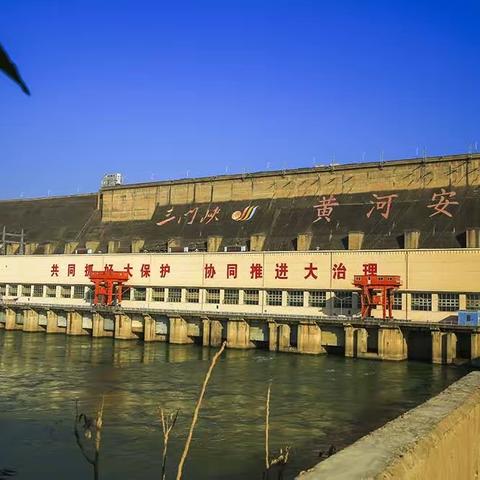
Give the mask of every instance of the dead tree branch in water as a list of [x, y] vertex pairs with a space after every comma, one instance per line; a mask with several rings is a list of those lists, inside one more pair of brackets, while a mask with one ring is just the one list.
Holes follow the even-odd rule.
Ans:
[[267, 394], [266, 402], [265, 425], [265, 468], [267, 472], [268, 470], [270, 465], [269, 464], [269, 425], [270, 403], [271, 385], [270, 382], [268, 387]]
[[201, 406], [205, 393], [207, 385], [211, 376], [213, 370], [219, 358], [223, 352], [226, 346], [226, 341], [224, 341], [221, 347], [214, 356], [212, 360], [209, 368], [206, 374], [196, 406], [194, 412], [191, 424], [185, 445], [178, 467], [176, 480], [181, 480], [183, 471], [183, 467], [187, 457], [193, 434], [194, 429], [196, 424]]
[[159, 408], [162, 428], [163, 434], [163, 447], [162, 470], [162, 480], [165, 480], [166, 476], [166, 472], [167, 454], [169, 437], [170, 433], [174, 427], [179, 413], [179, 410], [166, 415], [163, 408]]
[[270, 459], [269, 442], [269, 435], [270, 423], [269, 419], [270, 415], [271, 382], [268, 387], [267, 392], [265, 412], [265, 469], [263, 477], [265, 479], [269, 479], [269, 473], [272, 467], [276, 465], [279, 467], [278, 472], [278, 479], [283, 478], [283, 470], [288, 461], [290, 449], [290, 446], [286, 446], [285, 449], [281, 448], [278, 455]]
[[[83, 413], [78, 414], [78, 401], [76, 399], [75, 408], [74, 434], [76, 439], [76, 442], [84, 458], [93, 468], [94, 476], [94, 480], [99, 480], [99, 457], [101, 442], [101, 435], [103, 424], [104, 396], [102, 398], [95, 420], [91, 417], [89, 417]], [[93, 442], [93, 447], [94, 451], [93, 455], [89, 453], [87, 448], [82, 442], [82, 436], [80, 432], [80, 428], [82, 430], [83, 438]]]

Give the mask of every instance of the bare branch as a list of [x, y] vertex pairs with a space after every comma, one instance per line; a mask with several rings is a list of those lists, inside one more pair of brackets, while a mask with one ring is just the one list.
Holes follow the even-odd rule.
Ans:
[[182, 455], [178, 467], [176, 480], [181, 480], [183, 471], [183, 467], [187, 457], [193, 434], [194, 429], [198, 418], [199, 413], [206, 389], [208, 383], [213, 370], [219, 358], [223, 352], [226, 346], [226, 341], [224, 341], [221, 347], [214, 356], [212, 360], [209, 368], [207, 372], [202, 386], [199, 398], [198, 398], [188, 435]]
[[162, 470], [162, 480], [165, 480], [166, 476], [167, 453], [168, 449], [168, 444], [170, 433], [174, 427], [179, 413], [179, 410], [178, 410], [167, 415], [165, 415], [163, 408], [160, 408], [160, 417], [162, 426], [163, 436], [163, 447]]
[[267, 391], [266, 405], [265, 422], [265, 464], [266, 470], [268, 470], [270, 466], [269, 461], [269, 424], [270, 404], [271, 384], [269, 384]]

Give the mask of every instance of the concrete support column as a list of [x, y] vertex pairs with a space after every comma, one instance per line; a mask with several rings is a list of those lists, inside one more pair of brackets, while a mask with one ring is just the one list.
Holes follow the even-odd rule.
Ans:
[[268, 323], [269, 333], [269, 351], [277, 351], [278, 349], [278, 325], [274, 322], [270, 322]]
[[480, 333], [478, 332], [472, 332], [471, 335], [471, 352], [470, 357], [472, 360], [480, 357]]
[[380, 359], [398, 361], [407, 359], [408, 354], [407, 349], [407, 344], [402, 331], [398, 328], [379, 328], [378, 333], [378, 354]]
[[355, 355], [354, 334], [354, 328], [351, 326], [346, 326], [344, 327], [345, 337], [345, 357], [348, 357], [353, 358]]
[[143, 239], [136, 239], [131, 241], [131, 252], [134, 253], [138, 253], [143, 249], [145, 242], [145, 240]]
[[290, 341], [290, 329], [291, 329], [290, 325], [286, 324], [280, 324], [278, 327], [278, 350], [281, 351], [289, 351], [291, 350]]
[[6, 307], [5, 312], [5, 330], [21, 330], [23, 329], [23, 325], [19, 324], [16, 323], [16, 311], [12, 309]]
[[452, 332], [448, 332], [447, 334], [446, 332], [446, 343], [445, 347], [446, 351], [446, 363], [449, 364], [453, 363], [456, 358], [457, 354], [457, 338], [456, 334]]
[[404, 248], [407, 249], [418, 249], [420, 244], [420, 231], [416, 230], [405, 230], [404, 233]]
[[110, 240], [108, 243], [107, 249], [108, 253], [115, 253], [119, 251], [120, 247], [120, 241]]
[[208, 236], [207, 239], [207, 251], [210, 252], [218, 252], [220, 248], [221, 243], [224, 237], [220, 236]]
[[101, 314], [97, 313], [93, 313], [92, 318], [92, 337], [96, 338], [107, 337], [111, 337], [113, 336], [113, 332], [109, 331], [105, 331], [104, 326], [104, 319]]
[[452, 364], [456, 356], [456, 350], [457, 338], [455, 334], [451, 332], [432, 331], [432, 363], [439, 364]]
[[30, 243], [25, 244], [25, 254], [28, 255], [34, 254], [35, 252], [38, 248], [39, 244], [37, 243], [30, 242]]
[[64, 246], [64, 253], [67, 254], [73, 254], [78, 246], [79, 242], [66, 242]]
[[368, 349], [367, 345], [368, 339], [368, 334], [366, 329], [364, 328], [359, 328], [355, 330], [356, 338], [356, 357], [360, 357], [364, 354], [366, 354]]
[[149, 315], [144, 315], [144, 341], [147, 342], [151, 342], [156, 340], [156, 323], [154, 319]]
[[58, 318], [57, 313], [51, 310], [47, 310], [47, 325], [46, 332], [49, 333], [64, 333], [65, 329], [61, 327], [58, 326]]
[[24, 318], [23, 331], [28, 332], [41, 332], [46, 331], [39, 324], [39, 316], [37, 311], [29, 309], [24, 311]]
[[250, 236], [250, 251], [262, 251], [265, 243], [266, 238], [266, 234], [255, 234]]
[[92, 253], [96, 253], [100, 246], [100, 242], [98, 241], [87, 241], [85, 245], [86, 249], [92, 251]]
[[121, 339], [126, 340], [135, 339], [139, 338], [132, 332], [132, 319], [128, 315], [122, 314], [116, 314], [115, 317], [115, 322], [114, 339]]
[[88, 332], [82, 328], [83, 318], [82, 314], [78, 312], [67, 312], [67, 329], [66, 331], [67, 335], [88, 335]]
[[202, 319], [202, 345], [205, 346], [210, 346], [210, 321], [211, 320], [203, 318], [205, 319]]
[[210, 323], [210, 346], [214, 346], [217, 347], [221, 345], [222, 343], [222, 335], [223, 327], [220, 321], [216, 320], [211, 320]]
[[349, 232], [348, 233], [348, 249], [351, 250], [361, 250], [362, 248], [364, 237], [364, 232], [360, 231], [351, 231]]
[[247, 321], [241, 320], [229, 320], [227, 324], [227, 348], [240, 348], [242, 349], [249, 348], [252, 346], [250, 342], [250, 326]]
[[221, 345], [222, 341], [222, 332], [223, 328], [221, 322], [217, 320], [202, 319], [202, 327], [203, 333], [202, 342], [203, 346], [210, 346], [217, 347]]
[[187, 334], [187, 324], [186, 320], [180, 317], [170, 317], [169, 320], [170, 323], [169, 328], [169, 343], [176, 344], [189, 344], [194, 342]]
[[298, 324], [297, 343], [297, 348], [299, 353], [315, 354], [326, 353], [326, 350], [322, 347], [321, 342], [321, 330], [317, 324]]
[[306, 251], [310, 250], [313, 237], [314, 236], [310, 233], [301, 233], [297, 235], [297, 251]]

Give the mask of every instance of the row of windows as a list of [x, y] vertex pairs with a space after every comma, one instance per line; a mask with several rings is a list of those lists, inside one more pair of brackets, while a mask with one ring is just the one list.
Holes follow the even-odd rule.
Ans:
[[[0, 296], [14, 296], [37, 297], [57, 298], [57, 286], [53, 285], [46, 285], [46, 286], [37, 284], [31, 285], [4, 285], [0, 285]], [[83, 299], [92, 288], [91, 286], [79, 285], [72, 286], [60, 286], [60, 292], [59, 294], [60, 298], [70, 298]]]
[[[91, 286], [82, 285], [68, 286], [42, 285], [8, 285], [2, 284], [0, 288], [0, 296], [26, 296], [35, 297], [88, 299], [91, 295]], [[327, 306], [327, 291], [309, 291], [306, 297], [304, 290], [290, 290], [286, 291], [274, 289], [265, 291], [265, 303], [269, 306], [285, 306], [300, 307], [306, 306], [318, 308], [323, 308]], [[218, 304], [236, 305], [241, 303], [241, 292], [243, 292], [243, 304], [250, 305], [260, 305], [260, 291], [251, 289], [242, 290], [236, 289], [223, 289], [223, 298], [221, 298], [221, 289], [205, 289], [205, 303]], [[155, 302], [165, 302], [178, 303], [182, 302], [182, 287], [152, 287], [150, 301]], [[459, 310], [460, 303], [459, 299], [460, 295], [455, 293], [438, 293], [438, 311], [452, 312]], [[357, 292], [347, 291], [334, 291], [333, 296], [333, 308], [343, 310], [353, 309], [353, 299]], [[411, 293], [411, 310], [418, 311], [432, 311], [432, 293]], [[130, 295], [126, 292], [124, 298], [136, 301], [147, 301], [147, 287], [132, 287]], [[480, 293], [467, 293], [466, 298], [466, 310], [480, 310]], [[185, 288], [185, 303], [200, 303], [200, 288]], [[403, 297], [402, 292], [395, 292], [393, 299], [393, 310], [403, 310]]]

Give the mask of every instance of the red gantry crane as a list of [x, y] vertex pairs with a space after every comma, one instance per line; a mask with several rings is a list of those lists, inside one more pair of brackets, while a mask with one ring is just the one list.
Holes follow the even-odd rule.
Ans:
[[89, 276], [90, 280], [94, 283], [95, 288], [93, 301], [94, 305], [103, 305], [107, 306], [120, 305], [122, 300], [124, 283], [128, 281], [129, 277], [129, 273], [126, 271], [117, 271], [106, 269], [102, 271], [92, 271]]
[[371, 316], [372, 309], [376, 308], [378, 304], [382, 306], [383, 319], [387, 318], [392, 319], [393, 294], [401, 285], [400, 276], [392, 275], [378, 275], [355, 275], [353, 285], [361, 289], [360, 295], [361, 299], [361, 313], [362, 319]]

